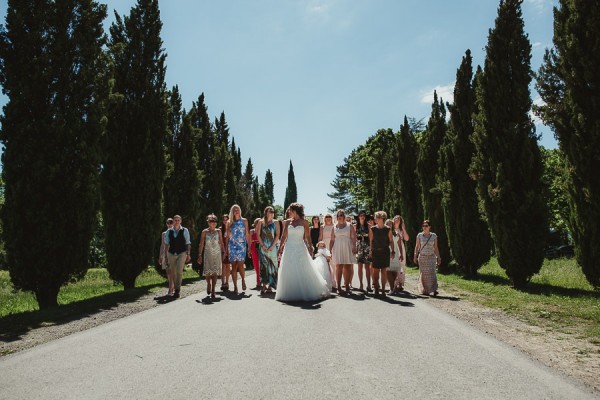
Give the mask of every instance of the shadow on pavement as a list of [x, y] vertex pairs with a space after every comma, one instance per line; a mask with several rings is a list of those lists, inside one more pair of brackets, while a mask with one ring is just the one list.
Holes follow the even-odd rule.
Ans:
[[205, 305], [211, 305], [217, 303], [218, 303], [224, 299], [222, 297], [218, 297], [212, 298], [210, 296], [206, 296], [200, 300], [195, 300], [197, 303]]
[[435, 296], [428, 296], [428, 298], [433, 299], [447, 300], [454, 301], [460, 301], [460, 298], [452, 296], [442, 296], [439, 295]]
[[252, 297], [254, 295], [250, 294], [246, 294], [244, 291], [237, 293], [237, 294], [232, 291], [226, 291], [228, 292], [223, 292], [222, 291], [221, 296], [225, 297], [230, 300], [240, 300]]

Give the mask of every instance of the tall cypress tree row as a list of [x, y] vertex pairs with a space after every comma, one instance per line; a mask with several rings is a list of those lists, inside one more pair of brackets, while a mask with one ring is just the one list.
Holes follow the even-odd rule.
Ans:
[[268, 169], [265, 174], [264, 187], [265, 187], [266, 199], [266, 205], [274, 205], [274, 185], [272, 172]]
[[199, 228], [205, 224], [206, 216], [212, 212], [218, 213], [218, 210], [212, 210], [209, 206], [211, 177], [215, 170], [215, 158], [213, 153], [215, 148], [215, 143], [214, 132], [211, 125], [207, 107], [204, 101], [204, 92], [198, 98], [197, 102], [193, 102], [192, 109], [189, 113], [193, 116], [192, 121], [192, 126], [198, 130], [199, 136], [194, 144], [196, 148], [199, 164], [198, 168], [202, 173], [202, 178], [200, 186], [200, 198], [199, 219], [195, 222]]
[[214, 139], [210, 154], [212, 158], [207, 176], [208, 200], [207, 198], [208, 212], [213, 212], [217, 215], [228, 212], [231, 205], [227, 205], [228, 201], [225, 197], [226, 192], [225, 187], [227, 181], [227, 177], [229, 160], [229, 129], [226, 121], [224, 112], [222, 112], [219, 118], [215, 118], [214, 125], [214, 131], [212, 135]]
[[290, 164], [288, 172], [288, 181], [285, 194], [284, 205], [284, 210], [286, 210], [288, 206], [292, 203], [297, 202], [297, 190], [292, 162], [290, 159]]
[[529, 113], [532, 104], [529, 88], [532, 73], [530, 68], [531, 46], [524, 29], [521, 8], [522, 0], [501, 0], [494, 28], [490, 30], [486, 51], [485, 68], [478, 82], [476, 96], [478, 110], [473, 138], [477, 151], [473, 158], [472, 171], [478, 179], [478, 195], [483, 201], [485, 212], [497, 253], [499, 263], [506, 272], [515, 287], [523, 287], [535, 273], [540, 270], [543, 260], [543, 251], [548, 225], [542, 180], [543, 166], [537, 138]]
[[165, 164], [163, 144], [167, 129], [167, 111], [165, 79], [165, 56], [160, 35], [162, 26], [157, 0], [138, 0], [128, 16], [122, 19], [118, 14], [110, 29], [109, 51], [113, 61], [115, 101], [110, 106], [102, 181], [103, 211], [106, 232], [107, 268], [112, 279], [123, 284], [126, 289], [134, 287], [136, 278], [148, 265], [153, 257], [153, 244], [162, 225], [161, 210], [162, 190], [165, 173]]
[[165, 137], [166, 170], [165, 179], [165, 183], [163, 187], [163, 194], [164, 204], [163, 211], [165, 216], [172, 217], [175, 213], [179, 214], [179, 211], [174, 211], [177, 207], [177, 182], [173, 179], [174, 175], [175, 160], [177, 150], [180, 144], [180, 139], [183, 115], [183, 109], [181, 96], [177, 85], [175, 85], [169, 94], [169, 106], [167, 114], [168, 128], [168, 133]]
[[[416, 163], [418, 155], [418, 145], [406, 115], [397, 138], [396, 146], [398, 157], [396, 168], [398, 178], [400, 210], [402, 216], [410, 239], [407, 243], [407, 254], [411, 255], [414, 251], [416, 235], [420, 231], [421, 219], [423, 213], [420, 198], [420, 186], [416, 172]], [[407, 262], [412, 263], [412, 257], [407, 257]]]
[[440, 154], [440, 164], [439, 185], [443, 193], [442, 201], [449, 244], [454, 258], [463, 272], [470, 276], [475, 276], [479, 268], [490, 259], [491, 245], [491, 239], [487, 225], [481, 218], [478, 207], [478, 202], [476, 190], [476, 183], [469, 175], [469, 169], [475, 149], [471, 139], [474, 127], [472, 117], [475, 107], [475, 95], [472, 84], [473, 80], [472, 59], [470, 50], [467, 50], [457, 71], [454, 92], [454, 104], [447, 104], [451, 115], [448, 129]]
[[85, 274], [88, 264], [88, 254], [98, 207], [98, 177], [100, 157], [100, 140], [104, 127], [105, 103], [108, 97], [108, 78], [102, 49], [106, 42], [102, 26], [107, 7], [90, 0], [36, 1], [9, 0], [5, 26], [0, 31], [0, 82], [8, 99], [1, 121], [1, 140], [4, 147], [2, 177], [5, 183], [5, 203], [2, 209], [2, 222], [10, 276], [15, 288], [33, 292], [41, 309], [57, 305], [57, 295], [62, 285]]
[[437, 235], [437, 242], [441, 260], [439, 267], [440, 272], [447, 272], [449, 263], [450, 253], [446, 231], [441, 192], [437, 184], [437, 177], [440, 172], [439, 154], [439, 150], [444, 140], [447, 128], [445, 119], [446, 117], [446, 112], [442, 101], [438, 101], [437, 93], [434, 92], [434, 101], [430, 118], [427, 127], [420, 145], [416, 171], [421, 185], [421, 195], [424, 219], [428, 219], [432, 225], [432, 229]]
[[537, 81], [537, 88], [546, 105], [539, 108], [538, 112], [544, 122], [552, 127], [565, 157], [568, 174], [570, 221], [577, 260], [589, 282], [596, 288], [600, 288], [600, 247], [598, 243], [600, 239], [600, 185], [600, 118], [598, 112], [600, 108], [600, 4], [596, 1], [560, 0], [560, 7], [554, 9], [554, 48], [546, 53]]

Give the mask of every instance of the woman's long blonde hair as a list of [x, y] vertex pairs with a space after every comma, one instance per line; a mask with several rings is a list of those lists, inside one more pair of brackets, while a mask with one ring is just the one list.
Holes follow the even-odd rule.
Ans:
[[235, 204], [231, 206], [229, 214], [229, 225], [231, 226], [235, 223], [234, 214], [233, 212], [234, 208], [238, 208], [240, 211], [240, 219], [244, 218], [242, 216], [241, 207], [237, 204]]

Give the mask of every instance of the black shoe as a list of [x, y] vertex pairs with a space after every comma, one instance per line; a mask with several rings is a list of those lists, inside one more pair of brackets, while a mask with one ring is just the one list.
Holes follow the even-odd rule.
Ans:
[[180, 298], [180, 293], [179, 291], [175, 291], [174, 295], [173, 293], [173, 298]]

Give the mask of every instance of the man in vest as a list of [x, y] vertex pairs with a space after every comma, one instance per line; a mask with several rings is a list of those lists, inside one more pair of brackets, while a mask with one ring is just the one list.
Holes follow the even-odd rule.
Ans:
[[165, 243], [169, 267], [174, 284], [174, 297], [179, 299], [183, 270], [185, 264], [191, 261], [190, 253], [191, 245], [191, 241], [189, 232], [187, 228], [181, 226], [181, 216], [175, 215], [173, 219], [174, 224], [173, 227], [169, 228], [165, 237]]

